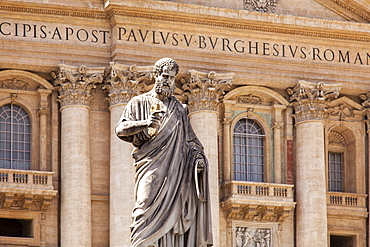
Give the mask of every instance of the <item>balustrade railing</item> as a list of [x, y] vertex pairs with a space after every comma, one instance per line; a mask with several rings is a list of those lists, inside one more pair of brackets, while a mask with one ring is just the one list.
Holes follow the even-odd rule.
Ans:
[[366, 199], [367, 195], [361, 194], [352, 193], [336, 192], [327, 192], [327, 203], [328, 205], [341, 206], [360, 207], [366, 207]]
[[52, 180], [53, 172], [26, 170], [1, 169], [0, 169], [0, 187], [11, 187], [15, 188], [34, 189], [38, 189], [53, 190]]
[[227, 182], [224, 186], [224, 197], [231, 197], [250, 198], [254, 197], [263, 198], [276, 198], [276, 200], [291, 201], [293, 200], [293, 185], [284, 184], [264, 183], [253, 182], [237, 181]]

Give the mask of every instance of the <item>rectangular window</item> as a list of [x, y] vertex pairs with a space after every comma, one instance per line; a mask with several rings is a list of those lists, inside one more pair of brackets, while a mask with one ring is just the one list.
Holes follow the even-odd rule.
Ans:
[[328, 171], [328, 177], [329, 191], [338, 192], [343, 192], [343, 153], [335, 153], [329, 152]]

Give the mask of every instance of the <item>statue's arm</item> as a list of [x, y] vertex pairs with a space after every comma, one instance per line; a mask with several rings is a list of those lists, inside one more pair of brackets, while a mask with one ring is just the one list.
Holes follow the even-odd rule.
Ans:
[[119, 123], [116, 127], [116, 135], [119, 137], [126, 137], [134, 135], [146, 129], [150, 126], [151, 122], [149, 119], [148, 120], [134, 121], [123, 121]]
[[129, 137], [134, 135], [150, 127], [155, 128], [159, 127], [160, 119], [161, 117], [154, 114], [152, 114], [149, 119], [136, 121], [126, 120], [121, 121], [116, 127], [116, 135], [119, 137]]

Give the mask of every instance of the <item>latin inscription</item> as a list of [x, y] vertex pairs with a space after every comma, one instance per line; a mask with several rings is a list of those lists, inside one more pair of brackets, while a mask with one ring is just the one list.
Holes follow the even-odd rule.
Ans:
[[323, 62], [330, 62], [351, 64], [360, 65], [370, 65], [370, 53], [339, 49], [318, 47], [295, 44], [286, 44], [233, 38], [216, 36], [201, 35], [154, 30], [132, 29], [133, 28], [118, 27], [118, 42], [129, 42], [142, 43], [154, 45], [171, 46], [175, 47], [180, 46], [196, 50], [206, 50], [236, 54], [240, 54], [265, 56], [287, 58], [302, 60], [309, 60]]
[[[221, 35], [213, 35], [215, 36], [160, 30], [143, 29], [118, 26], [115, 31], [109, 30], [69, 26], [58, 26], [36, 23], [20, 23], [9, 21], [4, 21], [0, 23], [0, 38], [5, 38], [35, 40], [45, 40], [66, 43], [71, 42], [83, 43], [91, 45], [105, 45], [109, 46], [113, 43], [141, 43], [147, 45], [167, 47], [178, 47], [195, 51], [204, 51], [230, 54], [247, 55], [282, 58], [297, 60], [308, 60], [316, 62], [350, 64], [367, 66], [370, 65], [370, 52], [345, 49], [339, 49], [328, 47], [318, 47], [298, 44], [280, 43], [242, 38], [225, 37]], [[113, 37], [112, 33], [116, 33]], [[111, 39], [115, 36], [115, 40]]]

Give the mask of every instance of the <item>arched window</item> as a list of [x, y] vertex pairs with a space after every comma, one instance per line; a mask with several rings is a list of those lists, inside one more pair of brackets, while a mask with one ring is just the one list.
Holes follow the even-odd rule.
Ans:
[[26, 170], [30, 169], [30, 149], [31, 141], [30, 143], [31, 136], [30, 123], [30, 119], [28, 113], [24, 109], [17, 105], [12, 104], [8, 104], [0, 107], [0, 168], [11, 169], [19, 169]]
[[234, 162], [234, 179], [239, 181], [243, 181], [264, 182], [264, 138], [265, 136], [263, 130], [257, 122], [250, 119], [240, 119], [236, 124], [234, 128], [233, 140]]

